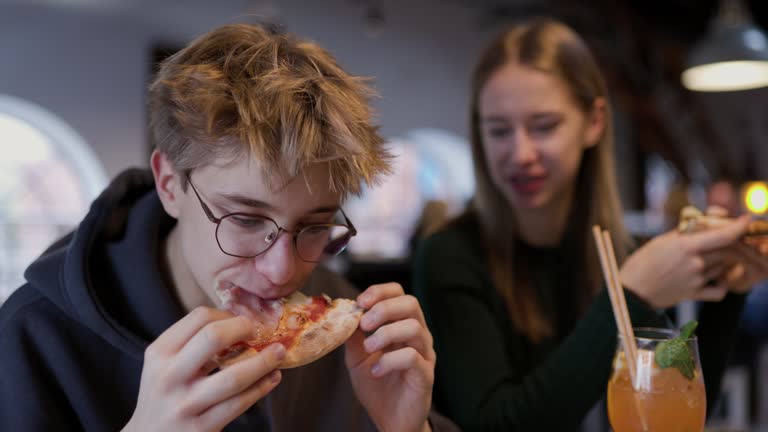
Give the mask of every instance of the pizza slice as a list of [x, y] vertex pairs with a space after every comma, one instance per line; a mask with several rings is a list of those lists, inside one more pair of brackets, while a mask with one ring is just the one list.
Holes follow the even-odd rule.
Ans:
[[[703, 214], [700, 210], [693, 206], [686, 206], [681, 210], [680, 219], [678, 226], [678, 231], [685, 233], [690, 232], [700, 231], [720, 226], [728, 223], [733, 220], [725, 215]], [[746, 236], [757, 236], [768, 235], [768, 220], [762, 219], [757, 219], [750, 222], [747, 229]]]
[[264, 300], [238, 287], [230, 285], [223, 287], [217, 287], [216, 291], [222, 304], [222, 308], [250, 319], [256, 329], [257, 337], [251, 340], [240, 342], [219, 353], [214, 360], [222, 368], [253, 355], [257, 353], [273, 343], [281, 343], [286, 349], [286, 357], [279, 368], [284, 369], [293, 368], [313, 362], [334, 350], [346, 341], [358, 327], [363, 311], [352, 299], [332, 299], [327, 296], [308, 297], [298, 291], [287, 297], [275, 300]]

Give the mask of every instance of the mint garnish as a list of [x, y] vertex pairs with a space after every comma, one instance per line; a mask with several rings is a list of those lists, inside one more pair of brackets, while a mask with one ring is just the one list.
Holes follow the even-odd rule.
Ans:
[[666, 368], [673, 367], [679, 370], [681, 374], [691, 381], [694, 377], [695, 363], [693, 354], [690, 350], [686, 341], [692, 336], [698, 324], [697, 321], [690, 321], [681, 328], [679, 335], [672, 339], [659, 343], [655, 350], [655, 361], [658, 366], [662, 368]]

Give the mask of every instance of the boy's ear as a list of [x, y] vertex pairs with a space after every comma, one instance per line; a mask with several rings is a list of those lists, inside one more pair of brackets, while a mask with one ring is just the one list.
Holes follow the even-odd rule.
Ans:
[[181, 188], [181, 179], [166, 155], [158, 150], [154, 150], [151, 156], [150, 162], [155, 182], [156, 190], [166, 212], [174, 218], [178, 218], [181, 206], [181, 201], [185, 195]]

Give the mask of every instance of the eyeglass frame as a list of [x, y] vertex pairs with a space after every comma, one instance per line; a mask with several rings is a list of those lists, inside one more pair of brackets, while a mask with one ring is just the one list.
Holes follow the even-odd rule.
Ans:
[[[214, 236], [220, 251], [226, 255], [239, 258], [253, 258], [267, 252], [278, 240], [282, 232], [292, 234], [293, 240], [293, 247], [295, 255], [304, 262], [317, 263], [322, 260], [313, 261], [305, 259], [299, 252], [298, 247], [297, 238], [303, 231], [313, 227], [322, 226], [328, 227], [339, 226], [345, 227], [350, 231], [343, 237], [348, 237], [345, 244], [334, 256], [336, 256], [345, 250], [351, 238], [357, 235], [357, 230], [342, 208], [338, 208], [344, 219], [344, 224], [336, 224], [332, 223], [307, 225], [298, 230], [289, 230], [282, 227], [273, 219], [267, 216], [252, 213], [236, 212], [229, 213], [217, 218], [203, 199], [192, 182], [190, 173], [186, 173], [185, 176], [200, 204], [208, 220], [216, 225], [216, 228]], [[233, 254], [225, 251], [221, 244], [218, 233], [221, 223], [226, 217], [239, 216], [254, 217], [270, 221], [277, 228], [277, 232], [274, 238], [265, 249], [256, 254], [247, 256]]]

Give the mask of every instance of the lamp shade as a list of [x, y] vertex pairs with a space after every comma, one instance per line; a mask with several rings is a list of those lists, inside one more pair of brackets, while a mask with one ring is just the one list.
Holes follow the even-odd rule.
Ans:
[[689, 67], [683, 73], [681, 78], [685, 87], [691, 90], [708, 92], [744, 90], [768, 86], [768, 39], [763, 31], [748, 21], [740, 24], [732, 25], [718, 26], [693, 48], [688, 61]]

